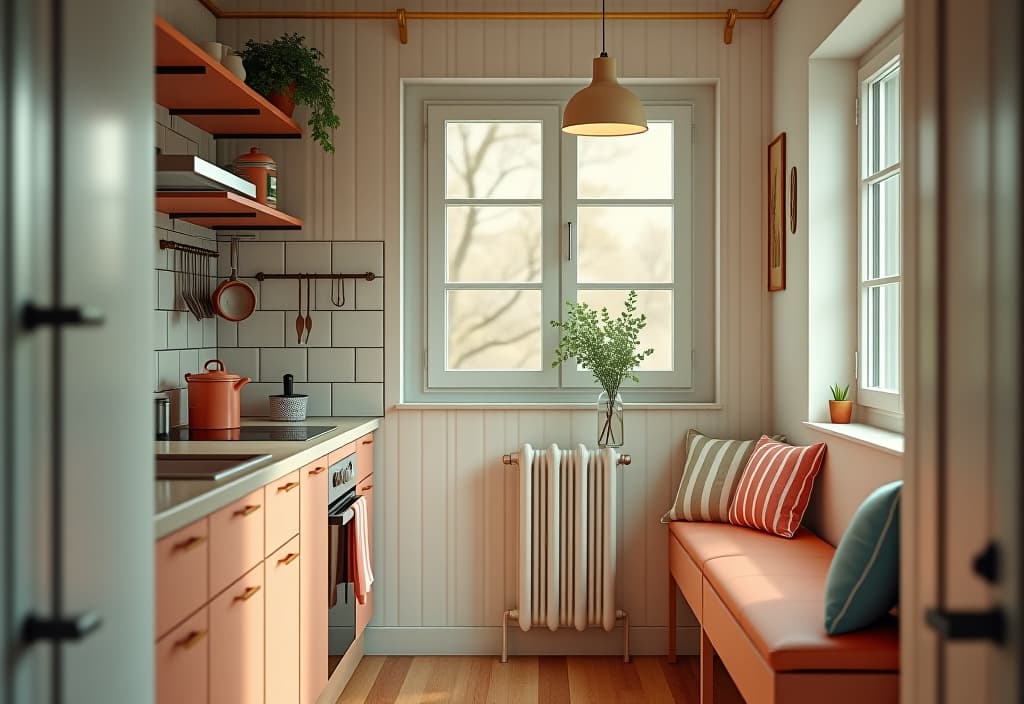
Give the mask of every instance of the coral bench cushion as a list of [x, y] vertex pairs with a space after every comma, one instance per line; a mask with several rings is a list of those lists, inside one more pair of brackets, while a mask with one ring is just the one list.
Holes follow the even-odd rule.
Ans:
[[828, 636], [824, 624], [825, 580], [835, 549], [804, 528], [800, 528], [790, 540], [742, 527], [682, 522], [671, 524], [670, 531], [696, 565], [703, 571], [705, 580], [744, 631], [765, 662], [775, 671], [826, 670], [886, 671], [897, 672], [899, 668], [898, 627], [895, 619], [888, 618], [872, 628], [841, 636]]

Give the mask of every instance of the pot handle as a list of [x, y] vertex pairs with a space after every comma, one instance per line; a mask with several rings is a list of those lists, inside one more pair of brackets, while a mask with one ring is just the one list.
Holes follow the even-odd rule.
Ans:
[[[218, 365], [215, 371], [226, 371], [225, 365], [222, 360], [217, 359], [213, 359], [207, 361], [204, 365], [204, 369], [211, 372], [210, 365], [214, 364]], [[186, 374], [186, 380], [188, 377]]]
[[236, 382], [235, 382], [234, 387], [235, 391], [240, 389], [252, 380], [248, 377], [243, 377]]

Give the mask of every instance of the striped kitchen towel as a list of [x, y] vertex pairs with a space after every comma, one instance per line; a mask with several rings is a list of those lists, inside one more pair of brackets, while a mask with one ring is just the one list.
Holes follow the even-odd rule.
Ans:
[[353, 523], [355, 528], [349, 531], [351, 538], [350, 554], [353, 568], [351, 573], [356, 597], [360, 604], [365, 604], [367, 595], [371, 590], [374, 579], [370, 557], [367, 503], [364, 497], [359, 497], [351, 506], [354, 512]]

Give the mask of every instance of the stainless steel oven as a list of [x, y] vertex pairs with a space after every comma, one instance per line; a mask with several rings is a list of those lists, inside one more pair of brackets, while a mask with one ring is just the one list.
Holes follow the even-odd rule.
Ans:
[[356, 597], [352, 578], [349, 552], [351, 543], [349, 532], [354, 526], [352, 520], [354, 512], [350, 505], [356, 500], [356, 456], [352, 453], [329, 467], [327, 516], [329, 541], [328, 568], [329, 580], [328, 599], [328, 652], [331, 657], [329, 662], [334, 663], [344, 655], [355, 639], [355, 628]]

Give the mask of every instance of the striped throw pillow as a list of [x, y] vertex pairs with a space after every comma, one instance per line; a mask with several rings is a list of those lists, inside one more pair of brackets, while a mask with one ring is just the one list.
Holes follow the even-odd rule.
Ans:
[[711, 438], [692, 428], [687, 434], [686, 443], [687, 452], [682, 476], [673, 506], [663, 517], [663, 521], [685, 520], [690, 521], [728, 522], [728, 509], [740, 477], [754, 448], [756, 441], [752, 440], [745, 441]]
[[762, 435], [749, 460], [748, 465], [741, 478], [729, 511], [729, 522], [775, 534], [791, 539], [799, 527], [810, 498], [814, 480], [821, 466], [826, 450], [824, 442], [806, 446], [791, 446]]

